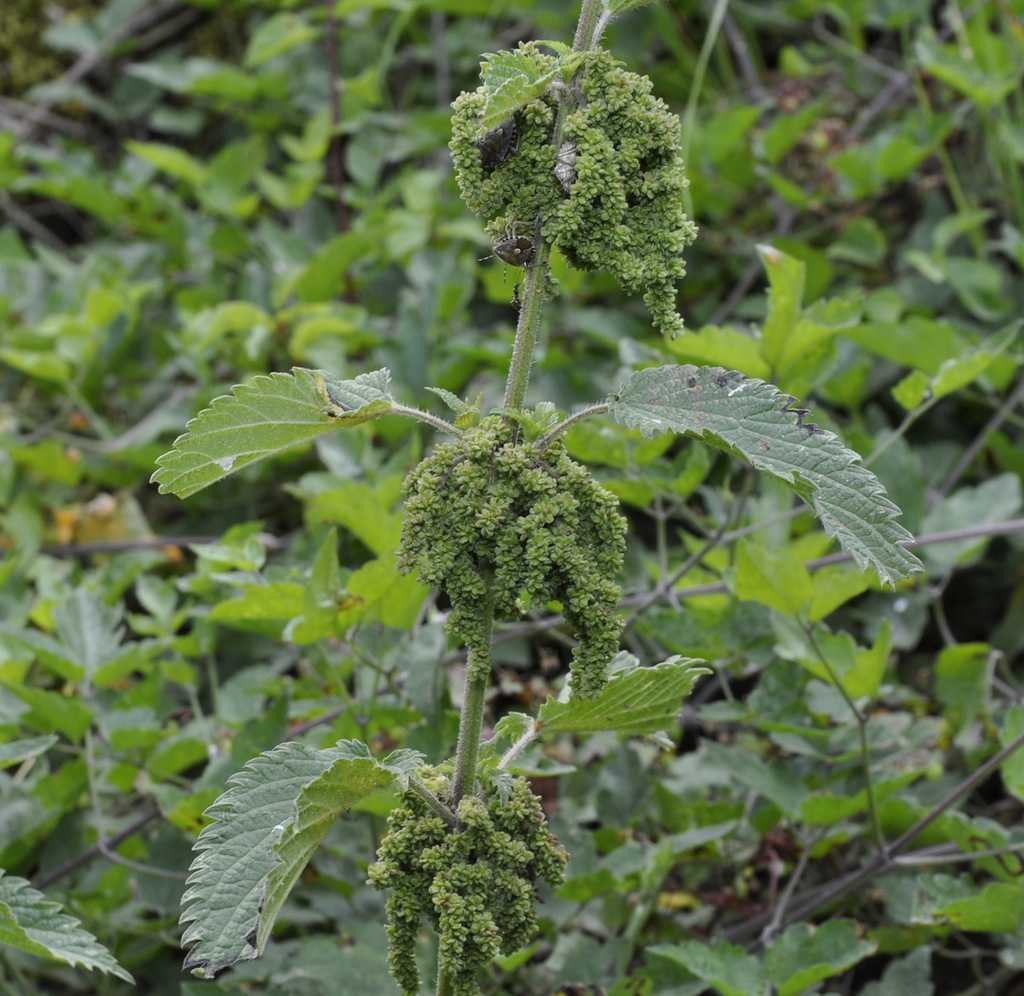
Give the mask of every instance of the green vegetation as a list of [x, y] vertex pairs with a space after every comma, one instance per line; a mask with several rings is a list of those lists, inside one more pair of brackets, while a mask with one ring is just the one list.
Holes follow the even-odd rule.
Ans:
[[538, 1], [158, 4], [111, 0], [89, 11], [50, 9], [48, 80], [0, 108], [0, 990], [13, 993], [321, 994], [435, 991], [445, 993], [550, 994], [573, 984], [622, 996], [1012, 994], [1022, 966], [1023, 626], [1020, 613], [1024, 262], [1024, 44], [1016, 5], [632, 3], [587, 4], [572, 48], [572, 10]]

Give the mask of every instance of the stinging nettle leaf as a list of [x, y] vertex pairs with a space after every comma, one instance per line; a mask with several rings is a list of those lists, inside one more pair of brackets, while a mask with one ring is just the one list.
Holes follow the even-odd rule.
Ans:
[[370, 757], [345, 756], [339, 758], [319, 776], [303, 788], [296, 802], [294, 816], [287, 824], [275, 846], [276, 863], [268, 877], [263, 894], [255, 943], [257, 952], [262, 952], [269, 937], [278, 912], [314, 852], [333, 823], [345, 812], [374, 792], [391, 784], [396, 780], [396, 774]]
[[130, 983], [134, 982], [132, 977], [113, 957], [92, 934], [85, 930], [77, 919], [61, 912], [59, 904], [49, 900], [23, 879], [6, 875], [0, 868], [0, 942], [41, 957], [114, 975]]
[[698, 678], [711, 672], [702, 666], [702, 661], [675, 656], [653, 667], [636, 667], [613, 674], [597, 699], [570, 702], [548, 701], [538, 711], [537, 730], [540, 736], [566, 732], [578, 733], [604, 731], [612, 731], [640, 735], [656, 733], [674, 724], [678, 715], [681, 701], [689, 694]]
[[796, 399], [782, 393], [770, 383], [717, 367], [680, 365], [645, 369], [634, 373], [609, 401], [611, 417], [646, 436], [671, 431], [699, 439], [723, 451], [746, 460], [754, 467], [783, 481], [814, 509], [828, 536], [837, 540], [861, 569], [873, 567], [883, 583], [891, 585], [921, 568], [920, 561], [901, 545], [913, 537], [894, 520], [901, 510], [889, 500], [879, 480], [861, 464], [859, 455], [844, 445], [839, 437], [804, 420], [808, 412], [796, 406]]
[[555, 80], [571, 78], [586, 54], [569, 52], [559, 54], [558, 59], [549, 69], [543, 71], [529, 54], [521, 51], [503, 51], [485, 54], [481, 66], [481, 78], [488, 92], [487, 103], [480, 117], [481, 131], [486, 132], [498, 126], [518, 110], [543, 94]]
[[[363, 796], [340, 789], [346, 769], [379, 770], [386, 774], [385, 785], [397, 775], [363, 753], [363, 746], [345, 741], [334, 748], [318, 750], [299, 743], [286, 743], [251, 760], [228, 781], [229, 789], [205, 812], [213, 821], [201, 833], [194, 849], [199, 853], [192, 864], [181, 922], [189, 924], [181, 941], [192, 948], [183, 967], [204, 979], [237, 962], [258, 957], [274, 917], [295, 879], [286, 877], [320, 825], [316, 820], [324, 814], [324, 803], [340, 800], [347, 809]], [[354, 783], [375, 792], [379, 779], [356, 778]], [[334, 774], [327, 784], [317, 788], [318, 779], [333, 768]], [[313, 786], [308, 807], [303, 805], [304, 790]], [[287, 838], [291, 850], [282, 856], [282, 844]], [[267, 888], [272, 872], [274, 891]]]
[[389, 373], [382, 369], [344, 382], [323, 371], [293, 368], [293, 372], [257, 376], [251, 382], [233, 387], [231, 395], [220, 397], [187, 424], [187, 431], [174, 442], [173, 449], [159, 458], [151, 481], [158, 484], [161, 493], [170, 492], [184, 498], [258, 460], [308, 442], [325, 433], [376, 418], [393, 410], [394, 400], [389, 392]]

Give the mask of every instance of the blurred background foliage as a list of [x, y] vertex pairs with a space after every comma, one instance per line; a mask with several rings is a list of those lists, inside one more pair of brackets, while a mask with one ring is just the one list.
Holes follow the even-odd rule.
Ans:
[[[570, 39], [577, 10], [563, 0], [58, 0], [7, 0], [0, 11], [0, 742], [58, 737], [0, 774], [0, 868], [31, 880], [108, 945], [138, 985], [50, 963], [7, 947], [0, 954], [7, 993], [278, 993], [395, 992], [384, 968], [381, 900], [363, 883], [390, 799], [336, 827], [286, 907], [269, 956], [203, 984], [180, 973], [179, 902], [202, 812], [247, 759], [287, 738], [451, 752], [460, 661], [440, 626], [444, 605], [394, 570], [402, 478], [431, 443], [429, 431], [392, 418], [255, 466], [181, 504], [147, 485], [156, 460], [191, 417], [237, 381], [300, 364], [347, 377], [388, 365], [402, 400], [442, 412], [428, 385], [499, 405], [514, 323], [515, 269], [503, 265], [455, 192], [447, 154], [449, 101], [476, 84], [479, 56], [530, 38]], [[553, 822], [573, 856], [567, 885], [541, 907], [546, 934], [533, 949], [495, 966], [486, 993], [544, 994], [572, 981], [626, 994], [901, 993], [1010, 993], [1024, 963], [1020, 820], [1024, 765], [1014, 757], [945, 807], [914, 846], [1000, 852], [973, 862], [885, 864], [864, 888], [828, 898], [827, 889], [924, 816], [1024, 728], [1024, 581], [1020, 316], [1024, 307], [1024, 6], [1021, 1], [665, 2], [631, 12], [609, 27], [606, 45], [680, 114], [698, 238], [678, 300], [689, 334], [665, 343], [608, 277], [556, 267], [563, 293], [551, 306], [530, 395], [565, 409], [603, 398], [630, 369], [672, 361], [719, 365], [776, 382], [866, 457], [920, 538], [928, 572], [891, 594], [843, 563], [818, 566], [828, 543], [783, 490], [704, 448], [589, 421], [572, 432], [569, 445], [621, 499], [632, 526], [625, 578], [626, 646], [648, 663], [673, 653], [707, 658], [715, 672], [685, 709], [675, 751], [599, 737], [530, 759]], [[532, 706], [563, 678], [570, 637], [549, 610], [500, 632], [490, 719]]]

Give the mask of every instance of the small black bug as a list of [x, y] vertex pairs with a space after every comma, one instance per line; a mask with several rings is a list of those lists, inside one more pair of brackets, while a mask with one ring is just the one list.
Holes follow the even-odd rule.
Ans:
[[517, 133], [514, 117], [508, 117], [495, 128], [489, 131], [476, 142], [480, 155], [481, 163], [485, 169], [492, 170], [507, 160], [514, 151], [514, 144]]
[[495, 243], [493, 249], [494, 255], [501, 259], [508, 264], [519, 267], [526, 267], [534, 256], [535, 248], [533, 240], [524, 236], [509, 236]]

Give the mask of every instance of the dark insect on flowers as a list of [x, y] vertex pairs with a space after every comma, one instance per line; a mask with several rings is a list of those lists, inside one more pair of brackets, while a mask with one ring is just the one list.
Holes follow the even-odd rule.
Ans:
[[481, 138], [477, 142], [481, 163], [486, 169], [492, 170], [507, 160], [514, 150], [514, 144], [517, 132], [514, 117], [508, 117], [495, 128], [489, 131]]
[[535, 249], [533, 240], [525, 236], [511, 236], [496, 242], [493, 246], [493, 254], [511, 266], [526, 267], [534, 257]]

